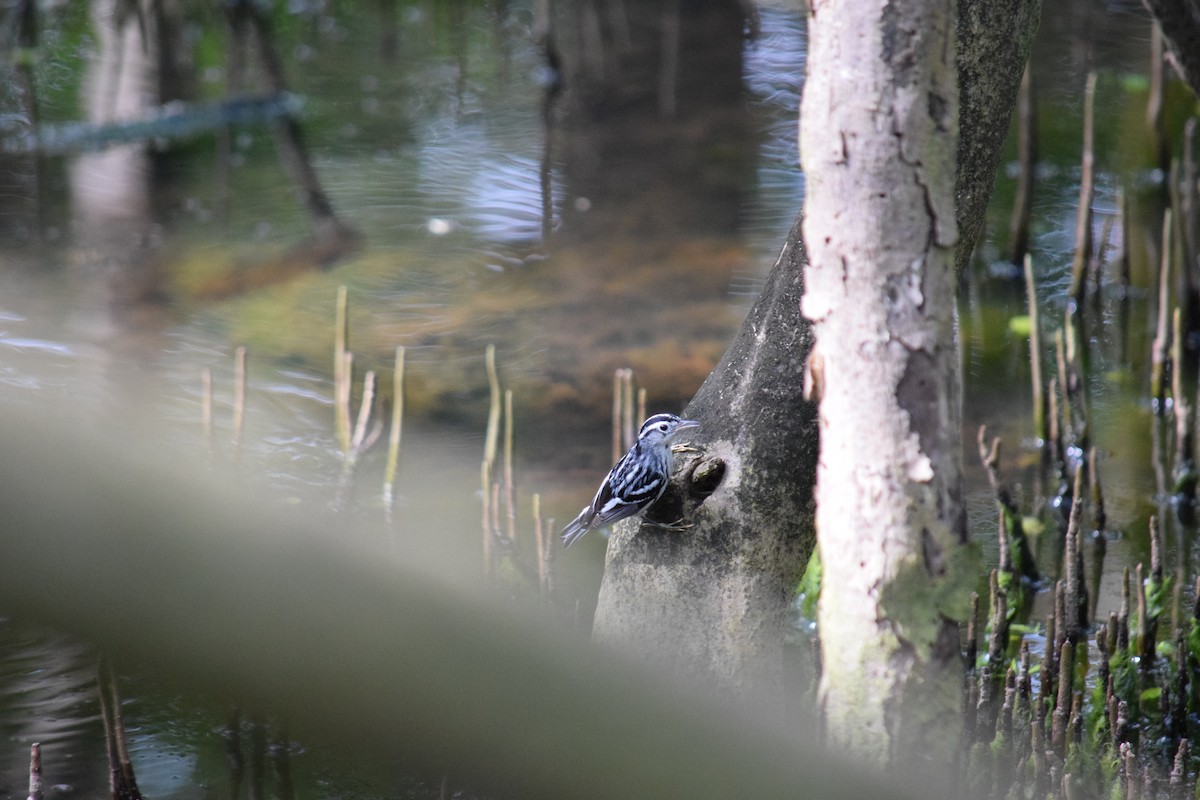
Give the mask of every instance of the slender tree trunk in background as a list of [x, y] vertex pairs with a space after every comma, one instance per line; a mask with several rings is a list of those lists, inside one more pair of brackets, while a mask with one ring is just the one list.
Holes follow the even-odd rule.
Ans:
[[[677, 478], [660, 514], [665, 522], [683, 517], [693, 527], [679, 534], [623, 522], [611, 537], [593, 637], [654, 660], [684, 675], [706, 677], [725, 687], [755, 688], [770, 693], [781, 689], [783, 642], [787, 611], [794, 588], [814, 546], [812, 492], [817, 466], [818, 429], [814, 406], [803, 399], [803, 369], [812, 337], [800, 310], [805, 254], [798, 223], [793, 229], [761, 295], [725, 355], [684, 413], [704, 425], [693, 439], [702, 452], [677, 461]], [[969, 39], [958, 42], [957, 61], [963, 112], [957, 174], [951, 149], [942, 166], [956, 187], [958, 228], [971, 237], [950, 254], [950, 273], [965, 264], [981, 225], [1040, 9], [1039, 0], [959, 0], [960, 28]], [[919, 418], [919, 446], [947, 445], [953, 459], [959, 458], [959, 432], [955, 427], [936, 428], [937, 417]], [[940, 307], [927, 306], [939, 325], [952, 324], [953, 296], [938, 286]], [[842, 220], [838, 230], [853, 233], [872, 224], [855, 209]], [[941, 228], [953, 230], [955, 205], [939, 208]], [[922, 364], [930, 373], [954, 357], [953, 344], [932, 363]], [[922, 636], [944, 637], [950, 628], [936, 620]], [[944, 523], [939, 535], [956, 541], [961, 531]], [[947, 398], [946, 416], [957, 419], [957, 398]], [[947, 246], [938, 245], [937, 255], [944, 270]], [[950, 59], [955, 52], [952, 36], [946, 42]], [[914, 392], [923, 388], [910, 381], [904, 385]]]
[[1143, 4], [1153, 15], [1169, 48], [1169, 59], [1176, 70], [1196, 94], [1200, 96], [1200, 8], [1194, 0], [1143, 0]]
[[961, 275], [983, 230], [987, 208], [1031, 46], [1041, 17], [1041, 0], [957, 0], [957, 59], [959, 114], [959, 136], [955, 194], [959, 239], [956, 251], [956, 273]]
[[[299, 121], [289, 114], [272, 122], [271, 128], [281, 163], [292, 182], [298, 200], [308, 217], [313, 240], [319, 254], [314, 257], [321, 263], [327, 265], [357, 248], [361, 243], [360, 233], [339, 218], [312, 165]], [[226, 5], [232, 29], [242, 28], [254, 43], [264, 83], [273, 92], [285, 92], [288, 88], [281, 59], [276, 49], [268, 20], [252, 0], [236, 0]]]
[[[35, 0], [21, 0], [17, 10], [17, 45], [20, 51], [15, 67], [16, 79], [16, 89], [28, 128], [36, 138], [40, 139], [40, 114], [33, 63], [37, 53], [38, 44], [37, 5]], [[32, 210], [32, 218], [30, 222], [30, 239], [35, 242], [41, 242], [46, 220], [45, 162], [43, 154], [38, 150], [29, 155]]]
[[912, 754], [949, 764], [962, 734], [962, 671], [957, 623], [966, 618], [976, 577], [963, 506], [960, 393], [955, 311], [955, 254], [959, 239], [954, 191], [958, 127], [955, 0], [916, 0], [898, 7], [884, 0], [832, 0], [810, 5], [808, 69], [801, 114], [801, 159], [807, 180], [804, 235], [811, 257], [802, 308], [816, 335], [809, 366], [820, 398], [821, 456], [817, 471], [816, 518], [823, 582], [818, 614], [823, 663], [820, 693], [830, 741], [881, 767], [904, 764]]

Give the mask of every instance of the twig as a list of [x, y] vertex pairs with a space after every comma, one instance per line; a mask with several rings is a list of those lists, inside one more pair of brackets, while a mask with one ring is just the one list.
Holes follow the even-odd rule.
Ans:
[[[1146, 590], [1143, 572], [1143, 566], [1140, 562], [1135, 567], [1134, 573], [1137, 608], [1137, 655], [1143, 660], [1140, 665], [1143, 669], [1147, 668], [1154, 655], [1154, 637], [1152, 629], [1153, 625], [1147, 604]], [[1150, 519], [1150, 531], [1152, 544], [1158, 536], [1158, 519], [1153, 515]]]
[[1183, 343], [1181, 309], [1177, 306], [1173, 309], [1171, 355], [1172, 411], [1175, 423], [1175, 460], [1173, 472], [1173, 494], [1189, 503], [1194, 499], [1196, 487], [1196, 472], [1191, 405], [1182, 389], [1183, 375]]
[[1023, 263], [1028, 257], [1029, 226], [1033, 201], [1037, 155], [1037, 114], [1031, 64], [1027, 62], [1018, 94], [1018, 122], [1017, 126], [1018, 172], [1017, 184], [1009, 231], [1010, 257], [1013, 264]]
[[1073, 498], [1067, 531], [1064, 552], [1064, 609], [1062, 633], [1066, 641], [1074, 644], [1080, 641], [1087, 626], [1088, 598], [1081, 545], [1081, 519], [1085, 503], [1083, 493], [1084, 468], [1082, 464], [1076, 471], [1073, 489]]
[[504, 499], [507, 518], [507, 536], [510, 544], [515, 544], [516, 538], [516, 511], [513, 466], [513, 449], [514, 443], [513, 420], [513, 395], [511, 390], [504, 390], [504, 425], [505, 429], [504, 446]]
[[393, 400], [388, 450], [383, 487], [385, 510], [389, 523], [392, 521], [395, 482], [398, 466], [398, 459], [400, 451], [404, 405], [404, 381], [405, 347], [397, 346], [395, 353], [393, 380]]
[[623, 419], [624, 441], [623, 451], [629, 449], [634, 444], [636, 433], [634, 415], [635, 411], [634, 398], [633, 369], [627, 367], [623, 374]]
[[483, 539], [482, 544], [482, 549], [484, 565], [484, 575], [491, 576], [493, 568], [491, 518], [491, 467], [486, 457], [481, 463], [481, 480], [482, 500], [481, 523]]
[[1196, 264], [1187, 258], [1187, 227], [1184, 195], [1185, 191], [1182, 165], [1178, 159], [1172, 159], [1167, 183], [1170, 208], [1174, 209], [1171, 260], [1177, 266], [1176, 289], [1178, 296], [1175, 304], [1183, 308], [1185, 330], [1195, 330], [1197, 318], [1200, 314], [1200, 288], [1196, 271]]
[[347, 289], [345, 285], [340, 285], [337, 291], [335, 319], [334, 388], [335, 428], [343, 454], [349, 452], [351, 439], [350, 406], [350, 381], [352, 369], [352, 362], [348, 349], [348, 308]]
[[212, 377], [212, 373], [210, 368], [204, 367], [201, 372], [202, 392], [202, 400], [201, 419], [203, 431], [206, 439], [211, 443], [212, 429], [213, 392]]
[[1185, 123], [1181, 175], [1182, 179], [1179, 196], [1180, 225], [1184, 255], [1184, 262], [1189, 273], [1193, 273], [1200, 268], [1200, 244], [1197, 240], [1200, 235], [1200, 218], [1200, 203], [1195, 149], [1198, 129], [1200, 125], [1196, 117], [1192, 117]]
[[[988, 448], [986, 426], [981, 426], [977, 436], [978, 452], [1001, 513], [1001, 528], [999, 532], [1002, 550], [1008, 557], [1002, 557], [1001, 569], [1017, 574], [1036, 582], [1040, 577], [1025, 535], [1021, 513], [1007, 485], [999, 479], [1001, 440], [996, 436]], [[1015, 558], [1019, 562], [1014, 570], [1011, 563], [1012, 546], [1016, 547]]]
[[1155, 148], [1156, 164], [1165, 171], [1168, 167], [1169, 147], [1164, 127], [1164, 88], [1165, 84], [1164, 65], [1164, 39], [1163, 32], [1157, 21], [1151, 21], [1150, 75], [1146, 114], [1146, 123], [1153, 137]]
[[1104, 268], [1110, 247], [1112, 234], [1114, 229], [1115, 217], [1111, 215], [1106, 215], [1103, 221], [1099, 238], [1088, 266], [1088, 282], [1092, 287], [1092, 310], [1098, 315], [1104, 293]]
[[1073, 690], [1074, 658], [1075, 643], [1068, 639], [1061, 643], [1058, 673], [1059, 680], [1057, 696], [1052, 717], [1052, 727], [1051, 744], [1060, 757], [1066, 757], [1066, 735]]
[[245, 346], [239, 346], [235, 352], [235, 385], [233, 419], [233, 443], [236, 448], [240, 443], [243, 430], [245, 409], [246, 383], [246, 350]]
[[1070, 294], [1077, 308], [1082, 308], [1086, 287], [1086, 267], [1091, 257], [1093, 246], [1092, 232], [1094, 185], [1094, 109], [1097, 74], [1091, 71], [1087, 77], [1084, 99], [1082, 170], [1075, 233], [1075, 250], [1072, 264]]
[[28, 800], [43, 800], [44, 795], [42, 771], [41, 746], [37, 741], [31, 744], [30, 752], [29, 783]]
[[98, 685], [103, 724], [105, 730], [110, 772], [110, 789], [112, 800], [142, 800], [135, 777], [126, 739], [120, 700], [115, 678], [106, 656], [101, 655], [98, 671]]
[[1118, 188], [1116, 200], [1119, 218], [1119, 235], [1117, 239], [1117, 251], [1114, 258], [1116, 264], [1118, 301], [1117, 308], [1116, 342], [1117, 346], [1116, 361], [1123, 364], [1128, 360], [1128, 340], [1129, 336], [1131, 272], [1128, 238], [1130, 234], [1128, 223], [1129, 218], [1128, 201], [1123, 188]]
[[485, 460], [489, 466], [489, 472], [494, 469], [498, 446], [501, 415], [501, 390], [496, 365], [494, 344], [488, 344], [485, 353], [485, 363], [490, 390], [489, 409], [485, 442]]
[[615, 463], [621, 456], [624, 451], [622, 429], [623, 390], [622, 392], [624, 369], [618, 368], [614, 370], [613, 379], [612, 430], [612, 451], [611, 462]]
[[546, 554], [547, 548], [546, 533], [541, 516], [540, 501], [540, 493], [533, 493], [531, 500], [532, 513], [533, 517], [538, 569], [539, 586], [543, 596], [545, 596], [546, 584]]
[[1047, 427], [1047, 403], [1043, 385], [1041, 358], [1042, 352], [1041, 331], [1035, 280], [1031, 256], [1027, 254], [1023, 258], [1027, 295], [1027, 301], [1030, 324], [1030, 350], [1031, 380], [1033, 400], [1034, 429], [1043, 449], [1044, 456], [1048, 455], [1050, 446], [1049, 431]]
[[1162, 232], [1162, 247], [1159, 278], [1156, 332], [1152, 343], [1151, 396], [1155, 404], [1155, 412], [1160, 415], [1165, 412], [1165, 387], [1163, 383], [1164, 373], [1169, 356], [1170, 334], [1169, 326], [1171, 317], [1169, 301], [1170, 297], [1172, 225], [1172, 211], [1168, 208], [1164, 213]]
[[1090, 486], [1090, 493], [1095, 529], [1093, 553], [1092, 586], [1089, 593], [1090, 605], [1087, 618], [1092, 619], [1096, 616], [1107, 546], [1107, 519], [1102, 488], [1099, 476], [1097, 451], [1093, 446], [1088, 453], [1088, 474]]
[[1067, 397], [1071, 407], [1071, 418], [1074, 424], [1072, 431], [1075, 446], [1084, 453], [1090, 446], [1089, 406], [1084, 378], [1086, 367], [1084, 360], [1086, 353], [1085, 347], [1080, 342], [1080, 336], [1077, 321], [1082, 325], [1082, 310], [1066, 309], [1063, 329], [1067, 375]]
[[378, 438], [381, 432], [382, 426], [378, 420], [367, 434], [367, 425], [371, 420], [374, 405], [375, 389], [375, 373], [372, 369], [364, 375], [363, 391], [353, 436], [351, 442], [351, 450], [347, 457], [351, 461], [355, 460], [360, 454], [370, 449]]

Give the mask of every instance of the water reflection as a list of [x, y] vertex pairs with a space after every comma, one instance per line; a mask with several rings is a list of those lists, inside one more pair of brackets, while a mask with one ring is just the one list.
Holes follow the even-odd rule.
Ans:
[[103, 770], [95, 770], [95, 763], [103, 763], [104, 754], [95, 689], [95, 652], [81, 643], [39, 628], [32, 628], [5, 618], [0, 618], [0, 727], [5, 741], [22, 745], [6, 747], [0, 757], [0, 787], [14, 797], [29, 769], [29, 743], [42, 743], [44, 762], [55, 766], [53, 774], [47, 776], [49, 783], [67, 788], [59, 791], [68, 796], [98, 796], [107, 789], [107, 777]]

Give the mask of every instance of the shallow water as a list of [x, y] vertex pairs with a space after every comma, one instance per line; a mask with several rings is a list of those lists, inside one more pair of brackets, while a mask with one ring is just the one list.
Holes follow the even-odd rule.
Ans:
[[[4, 402], [37, 405], [49, 398], [80, 397], [95, 409], [94, 426], [146, 416], [166, 421], [179, 458], [263, 477], [279, 500], [382, 520], [382, 446], [365, 454], [348, 489], [333, 425], [332, 351], [335, 287], [350, 287], [350, 341], [358, 373], [377, 368], [387, 395], [394, 347], [407, 348], [409, 392], [393, 536], [445, 535], [465, 551], [478, 547], [487, 385], [483, 349], [496, 344], [501, 379], [514, 393], [517, 498], [523, 558], [533, 552], [530, 494], [540, 492], [545, 516], [564, 521], [587, 500], [611, 459], [607, 421], [613, 368], [632, 365], [653, 409], [679, 410], [715, 362], [770, 265], [804, 195], [794, 145], [805, 42], [801, 15], [787, 3], [759, 5], [761, 34], [742, 48], [745, 93], [734, 113], [697, 114], [647, 132], [664, 162], [683, 139], [721, 167], [694, 179], [696, 161], [681, 161], [689, 180], [633, 182], [640, 163], [583, 168], [581, 150], [612, 146], [593, 131], [557, 131], [552, 167], [554, 239], [542, 242], [540, 59], [530, 40], [531, 11], [518, 3], [497, 22], [492, 5], [401, 5], [395, 59], [385, 60], [374, 17], [301, 10], [279, 31], [316, 167], [339, 214], [364, 234], [365, 247], [330, 270], [316, 269], [292, 248], [308, 231], [262, 127], [241, 128], [234, 134], [226, 221], [212, 137], [190, 141], [175, 155], [155, 213], [108, 220], [99, 232], [82, 212], [69, 217], [68, 163], [53, 161], [52, 242], [33, 249], [19, 227], [4, 230], [26, 246], [0, 254], [0, 392]], [[1061, 318], [1074, 226], [1082, 84], [1087, 68], [1100, 69], [1097, 210], [1112, 215], [1117, 186], [1132, 187], [1139, 220], [1158, 202], [1144, 134], [1126, 122], [1142, 115], [1148, 24], [1132, 3], [1101, 9], [1082, 5], [1048, 11], [1037, 53], [1043, 138], [1033, 245], [1045, 318]], [[1145, 397], [1153, 223], [1129, 224], [1134, 278], [1127, 339], [1119, 338], [1120, 304], [1108, 299], [1094, 341], [1089, 389], [1112, 533], [1097, 613], [1103, 617], [1121, 601], [1116, 581], [1124, 567], [1147, 559], [1146, 520], [1161, 500], [1149, 464], [1150, 412]], [[23, 793], [25, 748], [40, 738], [54, 797], [84, 797], [103, 790], [103, 749], [91, 679], [96, 653], [76, 643], [8, 620], [2, 627], [0, 723], [8, 733], [0, 797]], [[995, 560], [995, 511], [974, 452], [975, 429], [983, 422], [1006, 442], [1005, 476], [1031, 501], [1038, 473], [1029, 449], [1028, 344], [1008, 330], [1008, 318], [1025, 313], [1022, 287], [1001, 275], [1002, 232], [988, 239], [961, 304], [966, 392], [965, 433], [972, 529]], [[219, 731], [228, 709], [190, 706], [143, 675], [124, 682], [138, 778], [147, 797], [219, 797], [227, 780]], [[599, 580], [604, 540], [594, 533], [562, 558], [561, 604], [587, 625]], [[370, 797], [387, 793], [312, 754], [297, 752], [304, 796]], [[73, 60], [47, 68], [47, 119], [76, 119]], [[245, 428], [233, 445], [233, 350], [243, 344], [250, 353]], [[988, 230], [1005, 231], [1013, 180], [1000, 175]], [[1172, 522], [1170, 548], [1179, 564], [1193, 560], [1194, 532]], [[201, 428], [203, 369], [213, 373], [213, 430]], [[750, 131], [744, 151], [725, 153], [720, 126]], [[223, 72], [214, 66], [201, 73], [204, 96], [220, 96]], [[69, 44], [84, 22], [68, 17], [47, 38]], [[191, 34], [201, 47], [214, 35], [200, 24]], [[438, 788], [413, 785], [403, 792], [428, 797]]]

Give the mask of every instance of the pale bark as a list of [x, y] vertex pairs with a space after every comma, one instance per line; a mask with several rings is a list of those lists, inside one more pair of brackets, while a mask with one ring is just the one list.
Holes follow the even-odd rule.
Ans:
[[831, 1], [810, 6], [808, 71], [801, 114], [801, 157], [807, 180], [805, 235], [810, 261], [802, 310], [812, 322], [816, 341], [810, 361], [822, 387], [816, 521], [824, 579], [818, 615], [823, 659], [821, 694], [831, 740], [882, 766], [901, 763], [901, 756], [921, 751], [926, 758], [950, 757], [959, 740], [961, 683], [957, 622], [965, 618], [975, 575], [969, 568], [966, 521], [963, 513], [959, 375], [955, 323], [955, 253], [959, 241], [954, 194], [958, 135], [958, 92], [955, 60], [956, 14], [953, 0], [923, 0], [906, 3]]

